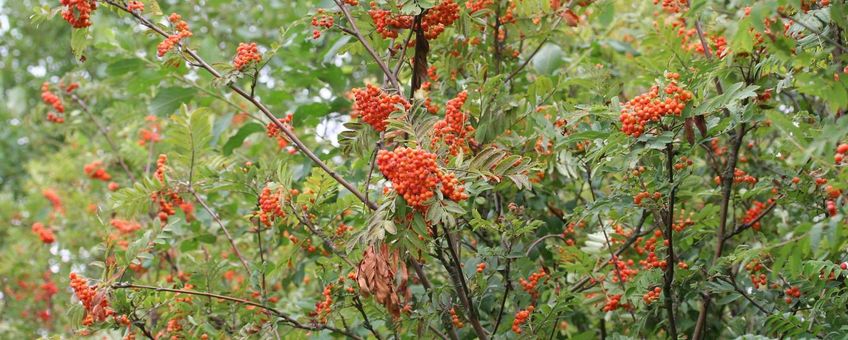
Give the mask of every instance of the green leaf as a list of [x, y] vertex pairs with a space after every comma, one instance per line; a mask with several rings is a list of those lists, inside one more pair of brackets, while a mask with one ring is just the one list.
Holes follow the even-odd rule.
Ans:
[[169, 115], [175, 112], [179, 108], [181, 104], [188, 102], [197, 92], [195, 88], [173, 87], [167, 87], [165, 88], [160, 88], [148, 107], [150, 113], [161, 117]]
[[224, 155], [228, 156], [232, 154], [233, 150], [241, 146], [246, 138], [255, 133], [261, 132], [265, 130], [263, 126], [257, 123], [248, 123], [240, 127], [236, 134], [229, 138], [223, 147], [222, 151]]
[[111, 76], [120, 76], [133, 73], [138, 70], [140, 70], [144, 67], [144, 63], [142, 60], [135, 58], [129, 58], [125, 59], [122, 59], [112, 63], [107, 66], [107, 73]]
[[564, 59], [565, 55], [562, 49], [558, 45], [550, 44], [545, 44], [532, 59], [532, 66], [538, 73], [550, 75], [562, 65], [566, 62]]
[[71, 48], [76, 58], [81, 58], [85, 50], [91, 43], [93, 39], [88, 28], [84, 28], [82, 29], [75, 29], [72, 31], [71, 42]]

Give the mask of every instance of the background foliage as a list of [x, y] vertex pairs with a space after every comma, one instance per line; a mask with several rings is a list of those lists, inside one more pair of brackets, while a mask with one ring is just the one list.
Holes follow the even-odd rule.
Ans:
[[[334, 1], [201, 1], [145, 0], [143, 15], [167, 30], [166, 15], [179, 12], [194, 32], [185, 45], [224, 75], [215, 78], [190, 55], [174, 51], [157, 58], [154, 47], [163, 40], [127, 13], [101, 0], [88, 28], [74, 30], [61, 18], [59, 1], [0, 1], [0, 221], [0, 338], [103, 336], [202, 338], [408, 338], [417, 337], [498, 338], [843, 338], [846, 333], [846, 236], [842, 155], [848, 124], [842, 117], [848, 105], [848, 8], [844, 0], [693, 1], [689, 2], [504, 0], [459, 2], [458, 18], [422, 52], [420, 47], [402, 48], [409, 29], [393, 40], [381, 38], [368, 11], [376, 7], [415, 16], [440, 1], [380, 1], [346, 6], [365, 41], [390, 68], [399, 64], [400, 95], [410, 99], [412, 109], [394, 111], [383, 134], [352, 116], [351, 90], [373, 84], [397, 92]], [[392, 150], [402, 145], [434, 152], [442, 172], [455, 174], [469, 197], [455, 202], [437, 192], [425, 211], [411, 209], [372, 162], [378, 149]], [[681, 112], [651, 123], [637, 138], [622, 132], [621, 111], [632, 98], [673, 82], [694, 95]], [[292, 144], [282, 147], [265, 133], [268, 120], [252, 102], [227, 88], [234, 83], [280, 118], [292, 112], [291, 130], [337, 175], [370, 200], [364, 203]], [[434, 123], [444, 116], [446, 103], [464, 90], [469, 96], [462, 109], [473, 129], [470, 147], [453, 156], [441, 141], [431, 144]], [[85, 279], [130, 326], [113, 317], [83, 326], [87, 311], [68, 284], [71, 271]], [[286, 215], [263, 227], [256, 213], [265, 188], [279, 194]], [[151, 194], [172, 191], [193, 207], [161, 221]], [[230, 65], [239, 42], [257, 42], [263, 62], [240, 73]], [[49, 123], [40, 92], [47, 81], [66, 105], [63, 124]], [[428, 90], [410, 93], [415, 51], [434, 66]], [[103, 182], [87, 176], [83, 169], [99, 160], [112, 178]], [[55, 234], [55, 242], [45, 243], [31, 227], [40, 222]], [[164, 182], [155, 179], [159, 154], [168, 155]], [[313, 27], [312, 17], [333, 16], [333, 28]], [[388, 273], [375, 289], [361, 274]], [[115, 221], [138, 224], [138, 230], [120, 233]], [[76, 82], [81, 88], [67, 94], [55, 87]], [[154, 131], [162, 140], [140, 142]], [[400, 302], [380, 297], [388, 289]]]

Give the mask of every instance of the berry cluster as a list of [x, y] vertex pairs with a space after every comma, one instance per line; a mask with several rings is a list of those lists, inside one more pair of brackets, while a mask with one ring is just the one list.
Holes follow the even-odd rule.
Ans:
[[168, 218], [176, 213], [173, 205], [177, 205], [184, 213], [186, 221], [190, 222], [194, 220], [194, 207], [192, 203], [184, 200], [175, 192], [166, 189], [160, 192], [155, 192], [151, 194], [151, 200], [158, 203], [159, 209], [158, 217], [163, 224], [167, 222]]
[[455, 308], [452, 307], [449, 311], [451, 318], [451, 320], [455, 328], [460, 329], [464, 327], [464, 324], [456, 313]]
[[762, 271], [764, 267], [759, 260], [754, 259], [748, 263], [745, 267], [748, 272], [751, 273], [750, 276], [754, 289], [757, 289], [761, 286], [766, 286], [768, 282], [766, 274], [762, 273], [756, 274]]
[[677, 170], [681, 170], [693, 164], [692, 160], [685, 156], [681, 156], [680, 162], [674, 164], [674, 169]]
[[62, 12], [62, 17], [74, 28], [84, 28], [89, 26], [92, 24], [90, 20], [91, 14], [96, 9], [97, 5], [95, 0], [60, 0], [61, 5], [65, 6]]
[[386, 120], [391, 113], [400, 110], [407, 111], [412, 106], [402, 96], [395, 94], [390, 95], [384, 92], [379, 88], [371, 84], [367, 84], [365, 89], [357, 88], [351, 90], [351, 95], [354, 100], [352, 118], [361, 117], [364, 122], [370, 125], [377, 131], [385, 131], [387, 124]]
[[43, 102], [49, 105], [51, 105], [56, 112], [49, 112], [47, 116], [47, 120], [54, 123], [64, 123], [64, 118], [58, 114], [65, 113], [65, 109], [60, 98], [56, 95], [50, 91], [50, 85], [48, 82], [44, 82], [41, 89], [42, 91], [41, 97]]
[[140, 1], [129, 1], [127, 5], [127, 10], [128, 10], [132, 12], [138, 11], [139, 12], [143, 12], [144, 10], [144, 5], [145, 4]]
[[[439, 140], [443, 140], [448, 147], [451, 155], [457, 155], [460, 149], [467, 153], [470, 150], [468, 146], [467, 139], [467, 134], [473, 134], [474, 130], [472, 126], [467, 124], [467, 119], [466, 114], [462, 112], [461, 108], [467, 98], [467, 91], [462, 91], [454, 98], [447, 102], [445, 118], [436, 122], [434, 126], [434, 137], [431, 143], [431, 147], [434, 147]], [[472, 138], [470, 143], [475, 143]]]
[[159, 132], [161, 129], [157, 121], [157, 117], [153, 115], [149, 115], [144, 119], [148, 124], [148, 128], [142, 128], [139, 132], [139, 139], [138, 144], [141, 146], [145, 146], [148, 142], [155, 143], [161, 141], [161, 136]]
[[829, 217], [830, 215], [831, 217], [836, 215], [838, 211], [837, 209], [836, 202], [833, 200], [827, 200], [826, 203], [826, 209]]
[[618, 256], [615, 256], [614, 259], [608, 262], [615, 267], [610, 272], [613, 282], [628, 282], [632, 278], [636, 276], [639, 272], [637, 269], [631, 268], [634, 264], [634, 260], [626, 260], [628, 261], [619, 260]]
[[796, 299], [800, 298], [801, 294], [800, 290], [797, 286], [793, 286], [791, 287], [786, 289], [784, 292], [786, 296], [785, 301], [788, 304], [792, 303], [794, 297]]
[[158, 56], [162, 57], [175, 46], [180, 43], [182, 39], [190, 37], [193, 35], [186, 22], [182, 20], [181, 16], [173, 12], [167, 19], [175, 26], [176, 33], [170, 35], [158, 45]]
[[654, 85], [649, 92], [640, 95], [625, 103], [621, 111], [620, 120], [622, 124], [621, 130], [626, 134], [635, 137], [639, 137], [644, 133], [646, 124], [651, 121], [658, 122], [663, 117], [670, 115], [679, 116], [686, 105], [692, 98], [692, 93], [677, 86], [676, 80], [680, 76], [676, 73], [670, 73], [665, 76], [670, 81], [663, 90], [664, 95], [660, 96], [660, 89], [658, 85]]
[[[660, 230], [656, 230], [653, 235], [653, 236], [644, 241], [644, 246], [639, 245], [643, 241], [642, 237], [638, 237], [634, 245], [634, 249], [639, 255], [643, 255], [646, 251], [651, 252], [655, 251], [657, 241], [662, 238], [662, 233]], [[645, 260], [640, 260], [640, 265], [647, 268]]]
[[843, 162], [844, 157], [847, 152], [848, 154], [848, 144], [841, 144], [837, 147], [836, 152], [834, 156], [834, 160], [837, 165], [841, 165]]
[[477, 265], [476, 270], [477, 273], [481, 273], [486, 269], [487, 265], [485, 262], [482, 262]]
[[831, 185], [827, 185], [824, 189], [828, 198], [831, 199], [837, 199], [842, 196], [842, 190]]
[[45, 227], [43, 223], [37, 222], [32, 225], [31, 229], [34, 233], [39, 236], [42, 242], [46, 244], [50, 244], [55, 242], [55, 236], [53, 232], [49, 227]]
[[336, 237], [341, 237], [345, 235], [348, 232], [353, 230], [353, 227], [349, 225], [342, 223], [337, 228], [335, 232]]
[[[278, 148], [282, 149], [288, 146], [289, 142], [287, 138], [280, 128], [273, 122], [269, 122], [266, 126], [266, 135], [270, 138], [277, 138]], [[285, 126], [290, 126], [293, 118], [293, 114], [288, 113], [285, 118], [281, 119], [276, 119]]]
[[160, 154], [157, 160], [157, 164], [156, 169], [154, 176], [159, 182], [163, 184], [166, 182], [165, 175], [166, 168], [167, 164], [167, 155], [165, 154]]
[[85, 175], [92, 179], [100, 180], [106, 182], [110, 181], [112, 177], [106, 170], [103, 166], [103, 162], [98, 160], [85, 165], [83, 169]]
[[240, 43], [237, 48], [237, 52], [235, 57], [233, 61], [233, 65], [235, 69], [241, 71], [245, 67], [250, 64], [254, 62], [258, 63], [261, 62], [262, 58], [258, 51], [257, 43]]
[[[421, 28], [424, 33], [424, 37], [429, 40], [437, 38], [445, 29], [459, 18], [459, 6], [452, 0], [443, 0], [437, 5], [429, 9], [421, 21]], [[389, 38], [393, 39], [399, 37], [399, 29], [409, 29], [413, 27], [414, 23], [414, 16], [408, 15], [394, 15], [388, 10], [379, 9], [376, 2], [372, 1], [369, 13], [374, 23], [376, 31], [384, 38]]]
[[680, 217], [676, 223], [673, 223], [672, 227], [674, 231], [679, 232], [680, 232], [686, 228], [695, 224], [695, 222], [691, 220], [692, 214], [690, 213], [689, 217], [683, 218], [684, 212], [685, 211], [681, 211]]
[[[766, 204], [758, 201], [754, 201], [751, 207], [746, 212], [743, 222], [744, 224], [752, 223], [751, 228], [756, 231], [759, 231], [761, 228], [761, 223], [758, 219], [764, 209], [766, 208]], [[771, 203], [771, 198], [768, 202]]]
[[[638, 261], [642, 267], [647, 269], [658, 268], [664, 270], [667, 266], [667, 261], [661, 260], [657, 257], [655, 252], [653, 250], [648, 253], [648, 256], [643, 260]], [[655, 245], [652, 245], [654, 248], [655, 250]]]
[[315, 310], [309, 314], [316, 319], [316, 321], [323, 324], [327, 322], [327, 316], [331, 313], [332, 309], [333, 300], [331, 294], [332, 294], [333, 284], [328, 284], [323, 290], [322, 295], [324, 298], [320, 301], [315, 304]]
[[512, 327], [512, 331], [517, 334], [521, 334], [522, 332], [521, 326], [527, 322], [535, 308], [532, 304], [525, 309], [526, 310], [521, 310], [516, 313], [514, 319]]
[[413, 149], [405, 147], [399, 147], [393, 151], [379, 150], [377, 158], [377, 163], [380, 170], [387, 179], [391, 181], [394, 188], [406, 201], [410, 206], [420, 211], [426, 210], [424, 203], [433, 197], [437, 188], [441, 184], [441, 192], [448, 198], [454, 201], [461, 201], [467, 199], [467, 195], [454, 174], [445, 174], [436, 166], [436, 155], [421, 149]]
[[641, 205], [643, 200], [646, 199], [653, 199], [654, 201], [658, 201], [662, 196], [663, 195], [659, 192], [653, 192], [655, 193], [651, 194], [648, 192], [643, 191], [634, 196], [634, 204], [639, 205]]
[[140, 223], [134, 221], [115, 218], [111, 220], [110, 224], [122, 234], [129, 234], [142, 228], [141, 227]]
[[531, 274], [527, 279], [521, 278], [519, 279], [519, 283], [526, 292], [531, 295], [534, 300], [539, 297], [539, 293], [537, 287], [539, 280], [547, 276], [547, 274], [543, 269], [539, 269], [539, 271]]
[[647, 306], [651, 304], [655, 301], [658, 300], [663, 289], [659, 287], [655, 287], [653, 290], [649, 290], [646, 294], [643, 295], [643, 300]]
[[610, 312], [615, 310], [621, 308], [625, 309], [631, 306], [627, 303], [622, 304], [621, 302], [622, 294], [615, 294], [613, 295], [607, 296], [605, 304], [602, 310], [605, 312]]
[[666, 12], [671, 13], [679, 13], [684, 10], [688, 5], [688, 0], [653, 0], [655, 5], [661, 2], [661, 6]]
[[334, 17], [330, 15], [326, 14], [325, 9], [318, 9], [316, 15], [312, 17], [311, 25], [316, 28], [313, 31], [313, 39], [318, 39], [321, 35], [321, 28], [327, 29], [331, 28], [334, 24]]
[[105, 320], [115, 312], [110, 308], [108, 300], [105, 295], [97, 290], [95, 286], [89, 286], [86, 279], [73, 272], [69, 275], [70, 281], [70, 286], [73, 290], [76, 296], [83, 305], [85, 312], [85, 316], [82, 323], [86, 326], [90, 326], [96, 322], [101, 322]]
[[50, 189], [43, 189], [42, 194], [51, 204], [54, 211], [55, 212], [60, 214], [64, 214], [64, 210], [62, 202], [59, 196], [54, 190]]
[[284, 218], [286, 215], [282, 209], [280, 195], [280, 191], [273, 192], [271, 188], [266, 186], [263, 190], [259, 198], [259, 205], [260, 209], [259, 214], [260, 222], [267, 226], [270, 226], [276, 218]]
[[492, 5], [495, 2], [492, 0], [468, 0], [465, 5], [468, 10], [469, 14], [472, 14], [476, 12], [484, 9]]

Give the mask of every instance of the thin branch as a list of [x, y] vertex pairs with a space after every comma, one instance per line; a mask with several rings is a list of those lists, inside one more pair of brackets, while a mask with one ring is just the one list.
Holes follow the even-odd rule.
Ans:
[[72, 93], [70, 96], [80, 107], [82, 111], [88, 115], [99, 131], [102, 134], [115, 155], [119, 164], [127, 174], [131, 182], [136, 182], [136, 178], [121, 156], [120, 151], [117, 146], [108, 134], [108, 130], [100, 123], [89, 109], [85, 102], [75, 94]]
[[767, 315], [771, 314], [764, 308], [754, 300], [745, 292], [737, 286], [735, 280], [721, 277], [717, 278], [732, 285], [735, 291], [742, 295], [742, 296], [763, 313]]
[[[354, 186], [331, 169], [319, 158], [292, 132], [290, 128], [281, 122], [276, 117], [268, 108], [255, 97], [251, 95], [234, 83], [230, 83], [226, 85], [233, 91], [250, 102], [257, 108], [282, 131], [286, 138], [292, 142], [298, 150], [305, 154], [310, 159], [335, 180], [353, 194], [369, 208], [376, 211], [377, 207], [374, 203], [368, 201], [364, 195]], [[136, 12], [130, 11], [123, 5], [111, 0], [103, 0], [104, 2], [117, 8], [129, 14], [135, 18], [144, 26], [164, 37], [169, 37], [167, 33], [144, 17]], [[210, 65], [204, 60], [193, 50], [180, 45], [183, 51], [197, 61], [201, 68], [207, 71], [216, 78], [222, 78], [222, 74]], [[343, 10], [347, 13], [347, 10], [342, 6]]]
[[333, 0], [342, 12], [350, 26], [350, 33], [359, 40], [368, 53], [378, 65], [394, 88], [402, 95], [402, 89], [397, 78], [384, 61], [378, 55], [371, 45], [361, 33], [355, 21], [346, 5], [341, 0]]
[[563, 234], [550, 234], [543, 236], [532, 242], [525, 253], [525, 257], [529, 256], [533, 249], [544, 240], [551, 238], [565, 239], [566, 238], [561, 235]]
[[312, 233], [322, 239], [322, 241], [326, 247], [349, 265], [350, 267], [355, 268], [357, 267], [352, 261], [347, 258], [346, 254], [339, 251], [328, 237], [318, 230], [318, 229], [307, 216], [303, 216], [298, 213], [298, 210], [290, 200], [289, 205], [292, 210], [292, 213], [300, 223]]
[[725, 242], [734, 236], [739, 234], [751, 227], [758, 222], [767, 215], [775, 208], [777, 204], [777, 199], [765, 209], [758, 215], [753, 219], [748, 222], [742, 224], [736, 225], [732, 232], [731, 232], [724, 237]]
[[229, 242], [234, 252], [242, 264], [248, 275], [250, 275], [251, 271], [249, 266], [247, 262], [239, 250], [232, 236], [224, 224], [219, 217], [208, 205], [205, 200], [202, 199], [199, 194], [195, 191], [193, 187], [189, 186], [188, 189], [190, 193], [192, 193], [195, 198], [219, 226], [221, 228]]
[[[510, 280], [511, 262], [512, 258], [507, 258], [506, 267], [503, 275], [504, 279], [506, 285], [505, 290], [498, 313], [495, 324], [493, 327], [493, 334], [497, 334], [498, 329], [501, 322], [504, 314], [506, 301], [512, 288], [512, 283]], [[509, 249], [507, 252], [508, 255], [511, 251], [511, 243]]]
[[466, 281], [462, 271], [460, 261], [455, 249], [456, 249], [451, 235], [449, 229], [443, 225], [447, 242], [448, 253], [452, 259], [454, 266], [452, 267], [449, 263], [442, 255], [442, 250], [440, 246], [438, 256], [443, 265], [448, 269], [454, 282], [455, 288], [461, 301], [468, 312], [468, 318], [473, 327], [478, 338], [483, 340], [487, 340], [488, 336], [485, 330], [480, 323], [477, 311], [471, 299]]
[[538, 53], [545, 44], [550, 39], [550, 35], [554, 32], [556, 28], [562, 20], [562, 16], [558, 16], [555, 22], [553, 23], [545, 37], [539, 44], [533, 52], [514, 70], [504, 79], [503, 83], [508, 83], [524, 69], [532, 60]]
[[111, 285], [111, 289], [142, 289], [151, 290], [159, 292], [166, 292], [200, 296], [218, 299], [256, 307], [264, 310], [281, 319], [281, 320], [295, 328], [312, 331], [325, 330], [329, 330], [346, 336], [355, 339], [360, 339], [362, 338], [350, 332], [326, 325], [321, 324], [311, 325], [307, 325], [300, 322], [288, 315], [272, 307], [252, 301], [234, 297], [207, 292], [151, 286], [128, 283], [116, 283]]
[[359, 311], [363, 318], [365, 328], [369, 330], [378, 340], [383, 340], [382, 336], [374, 329], [366, 313], [365, 312], [361, 301], [359, 295], [354, 295], [354, 304], [355, 308]]

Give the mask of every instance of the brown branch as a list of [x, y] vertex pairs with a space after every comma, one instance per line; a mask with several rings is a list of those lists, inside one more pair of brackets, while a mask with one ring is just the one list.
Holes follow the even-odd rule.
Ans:
[[250, 267], [247, 262], [239, 250], [235, 243], [234, 239], [220, 218], [208, 205], [200, 196], [194, 189], [193, 187], [189, 186], [188, 189], [190, 193], [192, 193], [195, 198], [219, 226], [221, 228], [229, 242], [234, 252], [240, 261], [249, 276], [251, 273]]
[[402, 95], [402, 89], [397, 78], [387, 65], [378, 55], [371, 45], [361, 33], [355, 21], [346, 5], [340, 0], [333, 0], [342, 12], [350, 26], [349, 32], [358, 39], [368, 53], [378, 65], [394, 88]]
[[350, 267], [355, 268], [357, 267], [352, 261], [347, 258], [346, 254], [345, 254], [338, 250], [329, 238], [319, 230], [309, 218], [308, 216], [303, 216], [298, 213], [298, 210], [294, 204], [289, 200], [289, 205], [292, 213], [299, 222], [313, 234], [321, 239], [325, 247], [335, 254], [350, 266]]
[[767, 215], [775, 208], [777, 204], [777, 200], [772, 203], [751, 221], [742, 224], [736, 225], [732, 232], [731, 232], [724, 237], [725, 242], [734, 236], [739, 234], [751, 227], [758, 222]]
[[[276, 117], [268, 108], [255, 97], [246, 92], [237, 85], [230, 82], [227, 86], [239, 95], [250, 102], [257, 108], [282, 131], [286, 138], [292, 142], [298, 150], [305, 154], [310, 159], [335, 180], [353, 194], [369, 208], [376, 211], [377, 207], [374, 203], [368, 201], [366, 197], [354, 186], [331, 169], [319, 158], [292, 132], [290, 128], [281, 122]], [[144, 17], [136, 12], [130, 11], [123, 5], [111, 0], [104, 0], [104, 2], [117, 8], [129, 14], [135, 18], [144, 26], [164, 37], [169, 37], [167, 33]], [[216, 78], [222, 78], [222, 74], [210, 65], [198, 55], [195, 51], [180, 44], [179, 46], [182, 50], [196, 61], [200, 68], [204, 69]], [[377, 60], [387, 72], [389, 71], [381, 60]], [[349, 14], [345, 8], [341, 6], [342, 9], [348, 16]], [[369, 44], [365, 47], [371, 51]], [[355, 33], [358, 33], [358, 29], [354, 29]]]
[[667, 259], [663, 277], [663, 285], [664, 303], [667, 314], [669, 337], [673, 339], [677, 339], [677, 330], [675, 316], [673, 288], [674, 274], [674, 267], [676, 264], [673, 241], [674, 207], [677, 188], [674, 182], [674, 177], [673, 158], [674, 152], [672, 143], [668, 143], [666, 149], [666, 166], [668, 183], [671, 185], [666, 222], [665, 237], [668, 243], [667, 248]]
[[[733, 141], [725, 170], [721, 177], [722, 193], [722, 199], [720, 207], [719, 226], [716, 236], [717, 241], [714, 255], [709, 266], [711, 268], [722, 255], [725, 243], [727, 239], [724, 237], [727, 227], [727, 219], [728, 215], [733, 183], [733, 177], [737, 162], [740, 148], [745, 134], [747, 130], [745, 123], [741, 123], [737, 129]], [[693, 340], [701, 340], [706, 327], [706, 318], [711, 302], [710, 293], [703, 293], [703, 298], [692, 337]]]
[[281, 320], [295, 328], [312, 331], [327, 330], [347, 336], [354, 339], [362, 339], [362, 338], [350, 332], [326, 325], [321, 324], [311, 325], [307, 325], [300, 322], [288, 315], [272, 307], [256, 302], [239, 298], [207, 292], [151, 286], [128, 283], [116, 283], [111, 285], [111, 289], [140, 289], [151, 290], [159, 292], [166, 292], [183, 294], [207, 297], [222, 300], [234, 302], [259, 308], [264, 310], [281, 319]]
[[549, 39], [551, 35], [562, 20], [560, 15], [553, 24], [544, 38], [539, 44], [533, 52], [514, 70], [505, 78], [503, 82], [507, 83], [520, 73], [523, 69], [527, 67], [532, 60], [538, 53], [544, 45]]
[[438, 255], [439, 259], [448, 271], [454, 282], [455, 289], [462, 303], [468, 312], [468, 318], [473, 327], [478, 338], [482, 340], [488, 340], [488, 335], [480, 323], [477, 311], [471, 299], [467, 284], [461, 267], [461, 263], [458, 255], [449, 229], [443, 225], [444, 232], [447, 243], [448, 253], [453, 261], [453, 268], [449, 263], [451, 262], [443, 258], [441, 248], [439, 248]]

